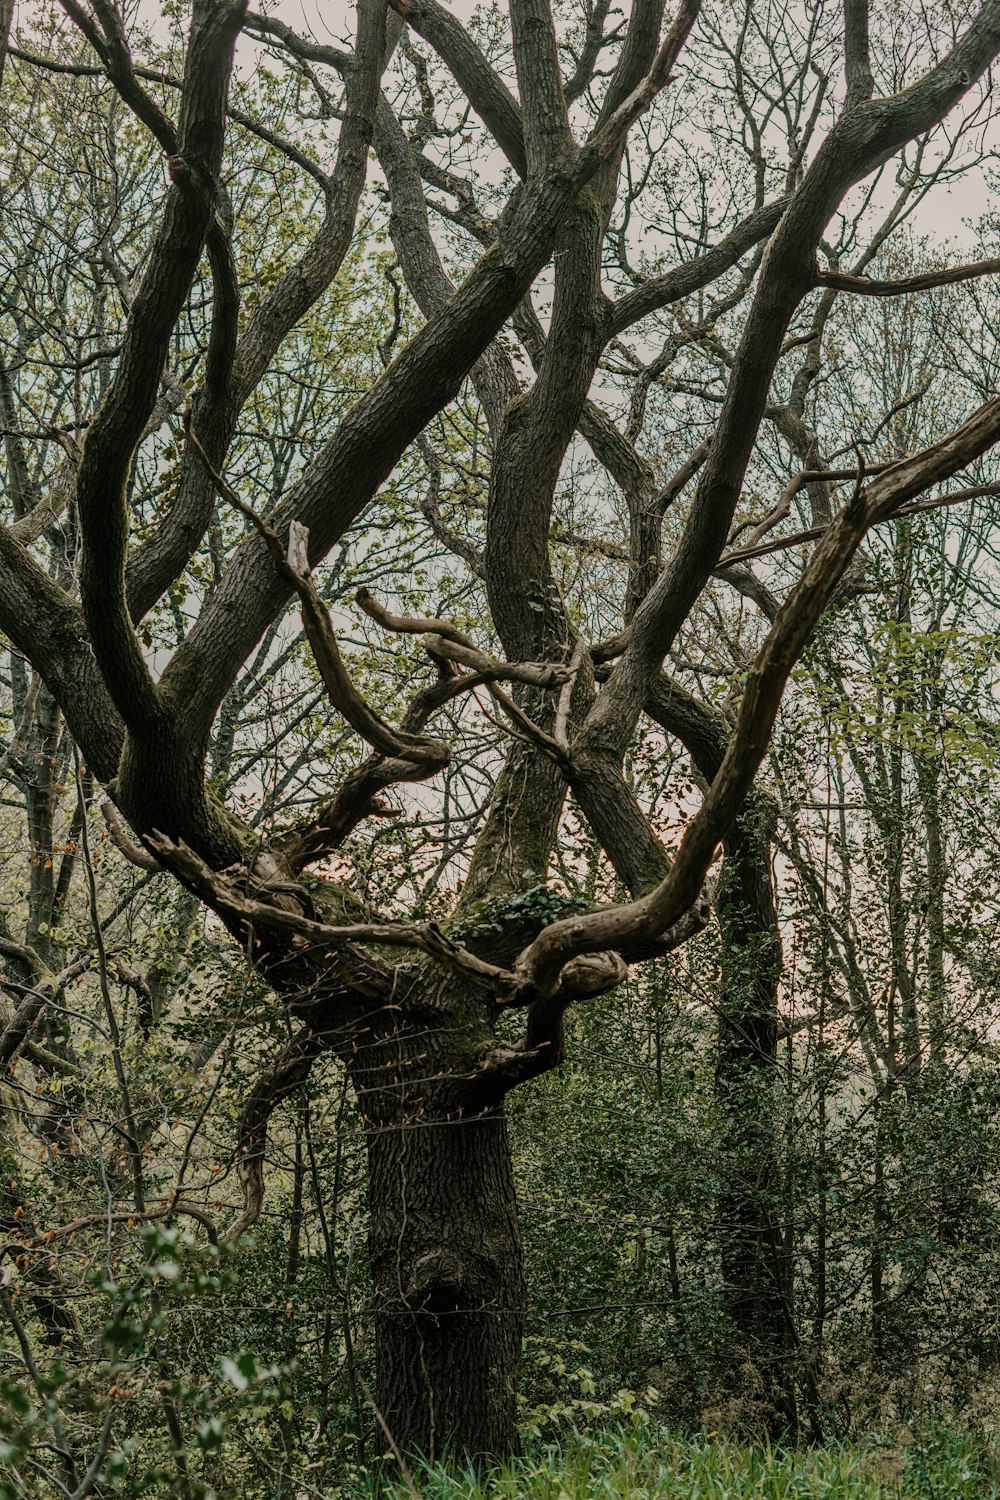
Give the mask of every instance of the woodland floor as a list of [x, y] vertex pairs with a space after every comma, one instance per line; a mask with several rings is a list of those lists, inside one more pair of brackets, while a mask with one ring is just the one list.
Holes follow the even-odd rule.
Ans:
[[987, 1434], [971, 1437], [936, 1424], [920, 1434], [901, 1432], [891, 1438], [789, 1452], [762, 1446], [743, 1446], [705, 1434], [688, 1438], [653, 1428], [607, 1431], [586, 1436], [573, 1434], [561, 1444], [536, 1445], [523, 1459], [478, 1481], [472, 1476], [434, 1470], [415, 1473], [393, 1492], [393, 1500], [540, 1500], [664, 1500], [834, 1500], [989, 1500], [1000, 1497], [1000, 1447]]

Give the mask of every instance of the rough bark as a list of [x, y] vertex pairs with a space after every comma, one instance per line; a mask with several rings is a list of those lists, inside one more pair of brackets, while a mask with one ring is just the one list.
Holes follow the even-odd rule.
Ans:
[[[487, 251], [454, 289], [443, 275], [419, 200], [420, 150], [377, 97], [386, 36], [380, 0], [363, 0], [354, 58], [295, 39], [284, 24], [256, 19], [255, 27], [347, 76], [344, 128], [320, 232], [237, 336], [239, 309], [227, 239], [223, 155], [229, 69], [242, 8], [225, 0], [196, 0], [176, 131], [139, 88], [121, 36], [101, 38], [82, 10], [80, 24], [121, 95], [168, 153], [172, 179], [103, 399], [88, 419], [76, 495], [83, 540], [80, 603], [33, 559], [23, 533], [0, 528], [0, 625], [23, 650], [135, 832], [224, 920], [285, 1007], [294, 1035], [251, 1094], [244, 1115], [240, 1177], [259, 1212], [267, 1114], [324, 1051], [336, 1051], [353, 1079], [369, 1138], [379, 1415], [404, 1453], [502, 1455], [515, 1446], [514, 1386], [524, 1288], [502, 1096], [563, 1057], [565, 1007], [620, 981], [626, 965], [683, 936], [720, 838], [730, 847], [720, 906], [727, 951], [718, 1089], [743, 1161], [726, 1215], [735, 1241], [726, 1267], [737, 1322], [773, 1353], [782, 1287], [773, 1253], [773, 1149], [765, 1107], [775, 1050], [776, 937], [765, 834], [756, 803], [743, 813], [789, 674], [867, 529], [981, 456], [1000, 434], [1000, 403], [990, 403], [948, 438], [874, 479], [828, 528], [751, 669], [736, 723], [703, 774], [712, 782], [672, 864], [622, 773], [624, 753], [669, 649], [725, 548], [790, 322], [816, 285], [815, 249], [847, 189], [956, 104], [1000, 48], [1000, 0], [984, 4], [949, 57], [903, 94], [872, 100], [863, 5], [849, 6], [847, 107], [785, 200], [756, 208], [712, 249], [608, 305], [600, 277], [626, 132], [665, 85], [699, 7], [685, 0], [662, 37], [662, 0], [637, 0], [590, 138], [572, 139], [550, 10], [543, 0], [511, 0], [519, 102], [488, 66], [468, 34], [435, 0], [395, 0], [436, 49], [523, 178], [486, 234]], [[634, 899], [523, 932], [492, 968], [427, 923], [373, 923], [348, 889], [304, 873], [376, 807], [376, 790], [420, 777], [428, 764], [356, 695], [332, 637], [310, 636], [335, 707], [373, 749], [308, 828], [268, 844], [224, 806], [204, 773], [213, 720], [255, 645], [280, 623], [293, 589], [309, 575], [280, 564], [286, 537], [305, 526], [314, 565], [364, 513], [402, 455], [473, 376], [490, 421], [493, 467], [483, 568], [495, 626], [508, 655], [568, 663], [579, 644], [551, 564], [553, 500], [574, 430], [602, 433], [586, 402], [601, 354], [635, 320], [703, 287], [766, 237], [769, 241], [708, 451], [676, 552], [661, 572], [657, 514], [636, 516], [628, 643], [600, 692], [581, 649], [573, 696], [555, 703], [536, 685], [507, 711], [519, 730], [477, 849], [465, 902], [512, 893], [527, 866], [542, 876], [568, 786]], [[190, 561], [211, 511], [240, 410], [295, 323], [328, 286], [349, 244], [371, 138], [383, 158], [401, 264], [426, 321], [359, 398], [231, 557], [163, 674], [155, 681], [133, 623]], [[170, 347], [207, 253], [214, 290], [203, 378], [175, 504], [161, 530], [140, 547], [132, 534], [131, 487]], [[535, 386], [522, 396], [498, 339], [555, 253], [552, 318], [539, 343]], [[521, 1041], [502, 1046], [495, 1032], [499, 1005], [525, 1011]], [[642, 478], [636, 504], [665, 503]], [[411, 950], [395, 966], [385, 951]]]
[[376, 1341], [377, 1405], [400, 1451], [438, 1459], [450, 1452], [486, 1460], [517, 1451], [516, 1386], [525, 1293], [519, 1224], [507, 1127], [501, 1098], [480, 1080], [454, 1077], [395, 1088], [370, 1087], [373, 1071], [420, 1078], [433, 1063], [426, 1037], [416, 1030], [411, 1036], [391, 1036], [374, 1049], [363, 1048], [352, 1068], [368, 1136], [370, 1212], [369, 1239]]

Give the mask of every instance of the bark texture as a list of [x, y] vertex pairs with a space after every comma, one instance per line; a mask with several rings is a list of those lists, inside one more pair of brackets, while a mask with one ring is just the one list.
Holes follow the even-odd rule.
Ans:
[[516, 1397], [525, 1292], [521, 1244], [507, 1127], [501, 1103], [475, 1114], [478, 1101], [454, 1086], [425, 1101], [426, 1113], [398, 1110], [396, 1120], [369, 1121], [370, 1243], [377, 1354], [377, 1404], [400, 1451], [438, 1459], [451, 1452], [487, 1460], [518, 1451]]
[[398, 1450], [436, 1460], [454, 1452], [485, 1461], [517, 1450], [516, 1391], [525, 1293], [520, 1232], [501, 1078], [485, 1065], [491, 1048], [489, 996], [419, 974], [399, 1009], [389, 1008], [355, 1031], [345, 1057], [365, 1125], [369, 1167], [369, 1244], [376, 1343], [377, 1407]]
[[[703, 884], [721, 842], [727, 853], [719, 906], [725, 952], [717, 1088], [732, 1163], [721, 1211], [731, 1242], [722, 1262], [734, 1315], [785, 1427], [795, 1418], [786, 1373], [791, 1317], [775, 1208], [777, 1175], [772, 1107], [780, 949], [771, 887], [766, 803], [752, 791], [791, 671], [869, 530], [967, 468], [1000, 440], [1000, 398], [897, 464], [880, 464], [834, 514], [835, 474], [816, 472], [815, 431], [804, 420], [827, 312], [842, 292], [893, 295], [883, 284], [821, 274], [816, 257], [850, 189], [946, 117], [1000, 52], [1000, 0], [982, 2], [945, 56], [893, 96], [875, 97], [865, 4], [849, 1], [842, 20], [847, 96], [822, 140], [823, 91], [773, 200], [762, 147], [726, 225], [682, 219], [676, 265], [651, 278], [629, 267], [626, 230], [672, 109], [650, 124], [638, 173], [628, 132], [669, 84], [700, 13], [698, 0], [635, 0], [627, 23], [595, 5], [568, 86], [548, 0], [508, 0], [514, 81], [502, 79], [469, 30], [437, 0], [391, 0], [359, 0], [353, 52], [323, 46], [233, 0], [193, 0], [184, 66], [174, 123], [141, 85], [161, 75], [133, 67], [124, 22], [113, 6], [66, 3], [95, 64], [166, 156], [169, 177], [127, 296], [97, 396], [66, 431], [85, 434], [43, 516], [17, 424], [12, 370], [1, 366], [0, 396], [15, 520], [0, 527], [0, 626], [45, 685], [38, 748], [52, 757], [65, 724], [139, 840], [222, 920], [271, 989], [290, 1038], [249, 1089], [237, 1147], [246, 1227], [263, 1207], [267, 1116], [332, 1051], [351, 1076], [368, 1134], [379, 1416], [400, 1453], [502, 1456], [516, 1447], [515, 1394], [524, 1287], [503, 1095], [563, 1060], [566, 1007], [620, 984], [627, 966], [668, 950], [704, 924]], [[483, 585], [505, 661], [494, 661], [448, 620], [393, 617], [362, 591], [357, 601], [385, 630], [424, 638], [432, 677], [394, 722], [361, 695], [310, 572], [365, 518], [410, 445], [426, 457], [430, 431], [470, 379], [484, 414], [485, 518], [452, 548]], [[264, 520], [228, 483], [261, 421], [249, 405], [292, 334], [328, 291], [355, 241], [371, 143], [381, 158], [400, 273], [423, 321], [397, 297], [379, 372], [338, 416], [296, 429], [294, 479], [276, 485]], [[423, 732], [446, 702], [479, 689], [499, 729], [496, 777], [450, 935], [429, 922], [379, 919], [347, 881], [309, 873], [339, 866], [348, 834], [389, 810], [378, 793], [447, 772], [451, 749]], [[303, 823], [279, 832], [226, 804], [207, 768], [219, 707], [266, 663], [294, 596], [335, 718], [369, 748]], [[254, 311], [241, 320], [226, 136], [234, 43], [244, 25], [291, 61], [289, 100], [315, 82], [325, 124], [341, 126], [333, 169], [307, 166], [323, 202], [315, 232], [275, 275], [249, 281]], [[556, 499], [580, 432], [625, 496], [623, 629], [613, 650], [590, 652], [555, 541]], [[770, 624], [731, 722], [663, 679], [663, 666], [714, 573], [761, 606]], [[800, 579], [779, 602], [751, 568], [755, 546], [724, 558], [765, 422], [807, 466], [751, 535], [758, 543], [805, 485], [823, 531]], [[466, 104], [461, 132], [481, 121], [518, 176], [500, 209], [464, 171], [464, 138], [448, 171], [433, 152], [457, 133], [436, 117], [428, 83], [417, 122], [380, 79], [407, 20], [434, 50]], [[453, 934], [547, 875], [567, 798], [632, 900], [538, 916], [468, 949]], [[682, 347], [711, 355], [742, 296], [747, 307], [698, 431], [679, 426], [674, 478], [662, 485], [638, 447], [648, 393]], [[707, 785], [672, 859], [627, 770], [644, 713], [686, 743]], [[154, 673], [140, 622], [187, 569], [202, 578], [203, 541], [218, 502], [248, 523], [183, 612], [171, 656]], [[634, 358], [621, 342], [642, 319], [669, 306], [681, 332], [638, 376], [627, 434], [590, 397], [601, 364]], [[175, 349], [191, 357], [193, 395], [173, 497], [133, 493], [143, 474], [163, 471], [156, 449]], [[776, 371], [801, 338], [788, 333], [819, 286], [819, 311], [783, 414], [772, 405]], [[458, 223], [477, 252], [454, 282], [444, 268], [428, 209]], [[42, 867], [33, 890], [38, 933], [55, 922], [61, 883]], [[80, 529], [79, 567], [53, 565], [63, 509]], [[52, 809], [40, 788], [31, 808], [35, 841], [52, 846]], [[666, 558], [661, 523], [690, 480], [693, 491]], [[437, 495], [421, 508], [437, 543], [457, 538]], [[13, 1016], [0, 1050], [22, 1046], [37, 994]], [[620, 296], [606, 293], [608, 257], [617, 255]], [[498, 1024], [502, 1011], [524, 1018], [515, 1041]], [[825, 73], [811, 55], [802, 62], [801, 86]], [[547, 325], [530, 299], [544, 275]], [[370, 532], [355, 557], [376, 560]], [[38, 426], [33, 395], [22, 420]]]

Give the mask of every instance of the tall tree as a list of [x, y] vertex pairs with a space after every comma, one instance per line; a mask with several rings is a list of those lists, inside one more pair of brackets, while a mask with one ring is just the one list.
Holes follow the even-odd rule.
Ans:
[[[567, 1007], [619, 984], [628, 967], [673, 949], [708, 920], [705, 881], [722, 842], [730, 862], [720, 896], [729, 953], [720, 1091], [739, 1113], [754, 1059], [774, 1059], [776, 944], [758, 803], [741, 816], [791, 671], [871, 527], [927, 497], [934, 502], [1000, 438], [997, 397], [903, 455], [880, 458], [878, 428], [839, 465], [805, 399], [837, 349], [825, 335], [838, 296], [896, 296], [997, 270], [994, 260], [879, 282], [866, 275], [880, 247], [925, 191], [955, 167], [1000, 41], [1000, 0], [898, 45], [894, 16], [848, 0], [836, 25], [816, 7], [719, 9], [638, 0], [621, 26], [599, 2], [576, 29], [560, 34], [545, 0], [509, 0], [509, 30], [478, 36], [435, 0], [359, 0], [353, 46], [323, 45], [230, 0], [193, 0], [179, 71], [138, 64], [122, 13], [105, 0], [62, 2], [80, 40], [68, 62], [11, 44], [4, 79], [105, 76], [165, 159], [166, 179], [125, 276], [100, 273], [99, 317], [80, 318], [77, 265], [48, 307], [33, 272], [43, 221], [11, 251], [3, 390], [9, 512], [0, 534], [0, 627], [29, 664], [138, 841], [223, 921], [272, 991], [291, 1036], [247, 1096], [238, 1141], [247, 1227], [261, 1210], [267, 1118], [326, 1054], [344, 1063], [367, 1128], [379, 1415], [400, 1451], [502, 1453], [516, 1446], [515, 1385], [525, 1291], [503, 1098], [562, 1059]], [[413, 446], [432, 477], [420, 511], [432, 535], [480, 579], [489, 614], [478, 629], [431, 611], [407, 615], [362, 588], [357, 603], [387, 636], [416, 636], [434, 673], [397, 713], [363, 690], [313, 571], [345, 541], [375, 581], [375, 499]], [[252, 819], [212, 774], [213, 731], [262, 641], [279, 651], [288, 603], [295, 602], [331, 705], [369, 751], [304, 817]], [[449, 774], [450, 746], [428, 728], [444, 706], [478, 693], [489, 699], [497, 771], [445, 921], [370, 910], [344, 871], [345, 847], [386, 810], [385, 792]], [[258, 426], [261, 383], [290, 359], [358, 243], [371, 146], [378, 160], [399, 272], [381, 351], [385, 367], [282, 468]], [[621, 492], [625, 522], [607, 550], [625, 566], [614, 637], [597, 643], [559, 551], [591, 544], [555, 513], [561, 480], [580, 435]], [[697, 702], [682, 728], [663, 671], [711, 619], [716, 577], [760, 607], [767, 626], [721, 719]], [[705, 791], [672, 856], [627, 771], [647, 714], [695, 749]], [[332, 167], [316, 162], [320, 133], [304, 124], [297, 141], [244, 113], [229, 84], [240, 33], [280, 55], [295, 89], [338, 127]], [[231, 141], [239, 130], [266, 142], [316, 187], [314, 232], [262, 248]], [[569, 797], [613, 870], [619, 898], [560, 915], [548, 893], [525, 899], [546, 877]], [[750, 567], [805, 493], [818, 546], [782, 598]], [[46, 338], [68, 326], [76, 351], [56, 410], [36, 408]], [[440, 496], [443, 467], [465, 471], [480, 536]], [[746, 1243], [740, 1253], [772, 1310], [781, 1302], [774, 1261]], [[773, 1230], [737, 1182], [732, 1211], [763, 1245]], [[604, 374], [634, 386], [623, 430]], [[143, 624], [170, 605], [178, 628], [167, 646]], [[261, 500], [243, 444], [278, 476]], [[69, 473], [50, 462], [56, 439], [80, 436]], [[77, 141], [81, 174], [111, 147], [95, 138]], [[782, 488], [759, 520], [754, 501], [784, 467]], [[115, 218], [83, 256], [100, 267]], [[71, 566], [53, 561], [63, 532], [72, 534]], [[648, 349], [660, 319], [673, 321], [658, 355]], [[84, 400], [90, 361], [108, 377]], [[477, 144], [491, 169], [469, 179]], [[415, 818], [426, 790], [403, 798]]]

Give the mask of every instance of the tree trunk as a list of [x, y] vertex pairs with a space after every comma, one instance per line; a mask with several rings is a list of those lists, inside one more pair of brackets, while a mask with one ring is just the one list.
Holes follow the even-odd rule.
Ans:
[[792, 1360], [793, 1335], [786, 1267], [790, 1258], [784, 1246], [778, 1214], [780, 1179], [775, 1103], [777, 1080], [777, 988], [781, 965], [781, 948], [770, 868], [770, 809], [758, 792], [749, 796], [746, 808], [728, 840], [717, 909], [723, 944], [723, 983], [719, 1006], [719, 1033], [715, 1083], [723, 1136], [724, 1179], [719, 1204], [722, 1273], [737, 1334], [760, 1379], [767, 1424], [775, 1435], [794, 1432], [797, 1419]]
[[478, 1461], [505, 1457], [517, 1451], [516, 1380], [520, 1355], [524, 1298], [523, 1257], [507, 1127], [500, 1089], [469, 1060], [475, 1049], [472, 1027], [456, 1044], [453, 1032], [447, 1059], [438, 1053], [441, 1035], [413, 1026], [360, 1051], [351, 1068], [367, 1130], [370, 1180], [369, 1244], [373, 1284], [378, 1414], [401, 1455]]
[[[723, 949], [715, 1088], [720, 1125], [723, 1178], [719, 1196], [720, 1269], [741, 1350], [758, 1376], [766, 1422], [776, 1437], [794, 1431], [797, 1424], [794, 1374], [791, 1356], [795, 1340], [791, 1299], [791, 1235], [786, 1245], [777, 1210], [781, 1176], [776, 1112], [778, 1019], [778, 986], [783, 958], [771, 866], [771, 847], [777, 808], [758, 787], [749, 793], [743, 811], [727, 837], [717, 907]], [[700, 703], [677, 682], [662, 675], [647, 699], [646, 710], [687, 748], [700, 775], [710, 782], [719, 773], [729, 741], [730, 727], [724, 716]]]

